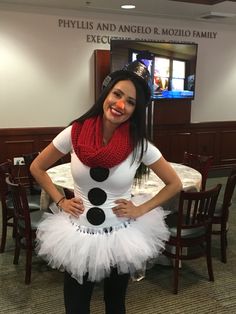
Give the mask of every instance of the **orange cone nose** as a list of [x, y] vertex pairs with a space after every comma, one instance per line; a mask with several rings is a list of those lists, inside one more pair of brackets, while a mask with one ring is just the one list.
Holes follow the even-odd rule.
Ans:
[[124, 101], [122, 100], [120, 100], [116, 102], [117, 109], [118, 108], [123, 110], [125, 106]]

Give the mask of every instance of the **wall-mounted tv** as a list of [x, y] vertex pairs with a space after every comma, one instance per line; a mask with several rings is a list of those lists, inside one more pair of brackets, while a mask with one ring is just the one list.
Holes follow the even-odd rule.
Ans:
[[196, 70], [197, 52], [198, 45], [194, 43], [162, 42], [134, 40], [124, 40], [112, 39], [110, 48], [111, 52], [111, 70], [114, 71], [122, 68], [126, 64], [137, 59], [145, 63], [149, 70], [152, 78], [152, 100], [165, 99], [184, 99], [182, 98], [194, 99], [195, 93]]

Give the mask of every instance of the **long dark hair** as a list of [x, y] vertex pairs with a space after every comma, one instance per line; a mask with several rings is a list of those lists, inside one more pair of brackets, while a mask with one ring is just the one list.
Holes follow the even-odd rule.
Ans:
[[[106, 98], [116, 83], [123, 80], [130, 80], [134, 84], [136, 91], [136, 104], [135, 109], [130, 119], [130, 135], [133, 145], [133, 156], [132, 163], [137, 158], [140, 162], [147, 147], [147, 143], [146, 120], [146, 110], [147, 106], [144, 87], [141, 80], [138, 79], [132, 75], [129, 76], [126, 71], [126, 73], [120, 74], [110, 82], [102, 91], [99, 97], [95, 103], [88, 111], [78, 118], [72, 121], [71, 123], [76, 122], [82, 123], [87, 119], [96, 116], [103, 116], [103, 104]], [[146, 170], [142, 165], [136, 176], [140, 177]]]

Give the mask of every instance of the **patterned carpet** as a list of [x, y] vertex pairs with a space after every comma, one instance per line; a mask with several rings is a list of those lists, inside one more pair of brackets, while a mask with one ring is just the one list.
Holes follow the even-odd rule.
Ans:
[[[172, 294], [172, 286], [173, 272], [171, 267], [158, 265], [147, 271], [146, 278], [138, 282], [134, 282], [130, 281], [127, 298], [127, 314], [160, 314], [211, 313], [219, 314], [224, 313], [236, 313], [236, 239], [234, 235], [236, 234], [236, 197], [235, 193], [230, 215], [230, 228], [228, 236], [228, 248], [227, 252], [228, 260], [227, 264], [220, 263], [219, 254], [219, 238], [214, 235], [213, 242], [213, 263], [215, 278], [215, 282], [209, 282], [207, 272], [205, 259], [201, 258], [194, 261], [187, 261], [183, 263], [180, 278], [179, 292], [178, 295]], [[32, 273], [32, 283], [28, 287], [24, 283], [24, 264], [25, 266], [24, 254], [21, 254], [19, 265], [13, 265], [13, 250], [14, 244], [12, 238], [8, 238], [6, 252], [0, 255], [0, 278], [1, 282], [0, 287], [0, 314], [18, 314], [22, 313], [29, 314], [43, 314], [48, 313], [63, 314], [64, 310], [62, 289], [63, 281], [63, 273], [48, 268], [42, 260], [40, 260], [35, 256], [33, 260]], [[95, 288], [91, 305], [91, 314], [100, 314], [104, 313], [102, 289], [102, 284], [98, 284]], [[222, 177], [208, 179], [208, 187], [213, 186], [220, 182], [225, 184], [226, 179]]]

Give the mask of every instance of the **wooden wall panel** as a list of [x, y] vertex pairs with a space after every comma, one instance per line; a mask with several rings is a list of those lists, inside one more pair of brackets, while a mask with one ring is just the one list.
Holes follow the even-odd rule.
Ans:
[[197, 149], [199, 154], [206, 155], [215, 155], [216, 140], [217, 134], [216, 132], [206, 131], [197, 131], [195, 134], [195, 149]]
[[104, 79], [110, 72], [110, 50], [95, 50], [94, 53], [94, 62], [95, 70], [94, 68], [95, 76], [95, 101], [96, 101], [101, 92], [102, 83]]
[[186, 124], [190, 122], [191, 114], [191, 100], [185, 99], [170, 99], [168, 100], [164, 100], [154, 101], [154, 123], [158, 125], [184, 124]]
[[17, 156], [15, 155], [16, 151], [21, 157], [23, 153], [24, 154], [25, 151], [30, 152], [34, 152], [35, 150], [35, 142], [32, 138], [31, 140], [29, 139], [21, 140], [23, 139], [17, 139], [15, 140], [7, 140], [5, 143], [5, 152], [7, 156]]
[[[14, 157], [20, 157], [24, 154], [41, 151], [52, 141], [52, 139], [64, 128], [60, 127], [56, 127], [54, 128], [18, 128], [4, 129], [0, 129], [0, 163], [10, 158], [13, 162]], [[13, 170], [14, 174], [22, 183], [26, 185], [28, 184], [28, 180], [26, 168], [24, 165], [16, 165]], [[67, 157], [64, 159], [67, 160]]]
[[[183, 154], [185, 150], [195, 153], [204, 154], [210, 154], [214, 156], [214, 167], [224, 167], [236, 164], [236, 121], [230, 122], [219, 122], [203, 123], [179, 125], [154, 125], [154, 136], [153, 140], [156, 145], [161, 151], [166, 159], [173, 162], [182, 162]], [[41, 150], [48, 145], [51, 141], [64, 127], [56, 127], [54, 128], [35, 128], [13, 129], [0, 129], [0, 162], [4, 161], [8, 158], [12, 159], [15, 157], [19, 157], [23, 154]]]
[[163, 154], [168, 160], [173, 161], [180, 162], [185, 150], [194, 153], [206, 155], [214, 155], [214, 167], [229, 167], [236, 164], [236, 121], [230, 121], [228, 122], [215, 122], [178, 125], [180, 126], [172, 125], [162, 125], [153, 127], [155, 131], [154, 142], [161, 151], [163, 150], [164, 154]]
[[170, 142], [171, 136], [166, 132], [160, 132], [154, 131], [154, 138], [153, 140], [155, 144], [162, 153], [165, 158], [169, 158], [170, 154]]
[[31, 152], [40, 151], [48, 145], [51, 141], [63, 128], [59, 127], [51, 128], [18, 128], [4, 129], [0, 129], [0, 162], [4, 161], [8, 158], [12, 159], [15, 157], [20, 157], [24, 154], [31, 153]]
[[230, 163], [235, 163], [236, 165], [236, 157], [235, 153], [236, 147], [236, 129], [234, 130], [225, 130], [220, 133], [219, 140], [220, 145], [219, 150], [219, 163], [225, 164]]
[[175, 162], [182, 163], [183, 159], [184, 152], [190, 150], [190, 146], [191, 134], [187, 132], [177, 132], [171, 136], [170, 147], [170, 154], [168, 160], [172, 162]]

